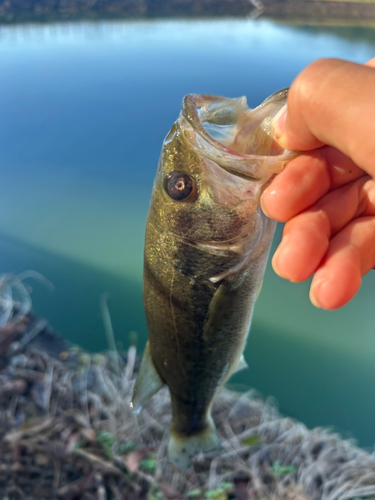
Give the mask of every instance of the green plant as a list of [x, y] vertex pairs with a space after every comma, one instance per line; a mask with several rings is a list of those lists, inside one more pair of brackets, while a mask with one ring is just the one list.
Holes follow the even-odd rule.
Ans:
[[295, 472], [296, 470], [294, 466], [293, 465], [287, 466], [282, 465], [281, 461], [280, 460], [276, 460], [270, 469], [270, 471], [274, 476], [279, 477], [286, 474], [291, 474]]
[[254, 435], [248, 437], [241, 441], [243, 445], [253, 446], [257, 446], [263, 444], [265, 440], [263, 436], [258, 435]]
[[150, 474], [154, 474], [156, 470], [157, 464], [157, 463], [156, 459], [152, 458], [149, 458], [142, 460], [139, 465], [140, 469], [141, 469]]
[[189, 499], [193, 499], [201, 497], [202, 493], [200, 489], [193, 489], [195, 490], [191, 490], [187, 495], [187, 496]]
[[233, 483], [229, 482], [224, 482], [220, 484], [219, 488], [223, 489], [227, 491], [231, 491], [233, 488]]
[[113, 458], [112, 448], [114, 444], [115, 441], [113, 437], [109, 432], [105, 431], [100, 431], [96, 439], [97, 444], [102, 448], [103, 454], [106, 459], [109, 460]]
[[126, 443], [123, 443], [119, 445], [116, 449], [116, 454], [121, 455], [125, 455], [129, 453], [135, 449], [137, 444], [130, 442]]
[[227, 500], [228, 496], [227, 497], [227, 492], [223, 489], [225, 488], [218, 488], [214, 490], [211, 490], [205, 493], [204, 497], [208, 499], [221, 500]]

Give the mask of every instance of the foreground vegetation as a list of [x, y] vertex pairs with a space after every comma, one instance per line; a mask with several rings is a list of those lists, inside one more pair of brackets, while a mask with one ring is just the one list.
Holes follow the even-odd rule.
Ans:
[[281, 416], [270, 401], [264, 402], [253, 391], [243, 395], [223, 389], [214, 401], [213, 414], [224, 450], [218, 457], [197, 456], [188, 471], [178, 471], [167, 462], [166, 451], [171, 416], [169, 394], [165, 388], [155, 395], [139, 416], [132, 414], [129, 404], [139, 363], [135, 346], [123, 353], [112, 351], [102, 354], [93, 354], [68, 344], [46, 322], [32, 315], [30, 297], [20, 278], [5, 275], [0, 281], [0, 406], [0, 498], [10, 500], [23, 499], [96, 500], [207, 500], [363, 500], [375, 497], [375, 459], [365, 451], [323, 429], [308, 430], [303, 424]]

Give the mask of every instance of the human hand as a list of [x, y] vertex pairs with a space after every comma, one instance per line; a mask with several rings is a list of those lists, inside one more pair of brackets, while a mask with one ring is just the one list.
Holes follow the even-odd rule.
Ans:
[[301, 155], [289, 162], [283, 172], [276, 176], [264, 192], [261, 199], [262, 209], [268, 216], [281, 222], [286, 222], [281, 242], [272, 259], [273, 268], [278, 275], [293, 282], [301, 282], [313, 275], [310, 291], [310, 299], [315, 306], [330, 309], [341, 307], [353, 297], [360, 287], [361, 277], [375, 267], [375, 58], [363, 66], [345, 61], [334, 59], [323, 59], [314, 62], [304, 69], [292, 84], [288, 97], [287, 112], [280, 117], [275, 128], [275, 134], [280, 144], [288, 149], [304, 151]]

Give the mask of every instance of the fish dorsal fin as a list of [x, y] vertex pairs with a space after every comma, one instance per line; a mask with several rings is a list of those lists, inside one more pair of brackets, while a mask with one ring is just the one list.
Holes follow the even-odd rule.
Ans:
[[134, 389], [132, 401], [130, 405], [134, 413], [139, 413], [146, 402], [161, 389], [164, 383], [157, 372], [152, 360], [150, 350], [149, 342], [147, 342], [143, 355], [138, 376], [136, 382]]

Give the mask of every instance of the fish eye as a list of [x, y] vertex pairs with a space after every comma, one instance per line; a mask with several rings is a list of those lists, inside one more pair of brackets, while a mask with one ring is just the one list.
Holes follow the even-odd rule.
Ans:
[[164, 181], [164, 188], [167, 193], [173, 200], [180, 201], [195, 201], [197, 192], [195, 181], [185, 173], [176, 171], [174, 171], [169, 173], [166, 177]]

